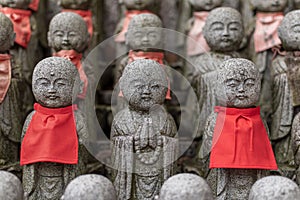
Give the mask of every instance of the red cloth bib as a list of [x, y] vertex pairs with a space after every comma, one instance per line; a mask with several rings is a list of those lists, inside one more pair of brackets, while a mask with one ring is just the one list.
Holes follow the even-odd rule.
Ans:
[[274, 13], [257, 13], [256, 16], [256, 26], [254, 34], [254, 38], [255, 50], [257, 52], [261, 52], [281, 44], [281, 41], [278, 36], [277, 30], [282, 21], [284, 16], [282, 12], [278, 12]]
[[31, 11], [28, 10], [16, 9], [11, 8], [7, 7], [2, 7], [0, 10], [3, 13], [8, 17], [10, 18], [14, 26], [14, 32], [16, 33], [16, 37], [15, 42], [19, 45], [25, 48], [26, 48], [29, 42], [30, 42], [31, 34], [31, 27], [30, 23]]
[[202, 12], [194, 12], [194, 22], [192, 27], [188, 35], [190, 38], [187, 39], [187, 54], [190, 56], [202, 54], [209, 51], [210, 49], [203, 35], [203, 28], [205, 24], [209, 12], [204, 11]]
[[40, 0], [32, 0], [30, 4], [29, 3], [29, 8], [34, 11], [37, 11], [38, 9]]
[[126, 11], [125, 15], [124, 24], [123, 22], [123, 27], [120, 33], [116, 36], [115, 41], [116, 42], [125, 42], [125, 33], [127, 32], [129, 24], [132, 18], [136, 15], [146, 13], [151, 13], [150, 11], [146, 10], [128, 10], [130, 11]]
[[[155, 61], [159, 63], [163, 66], [164, 53], [160, 52], [145, 52], [141, 51], [135, 52], [137, 51], [130, 50], [129, 55], [128, 54], [129, 58], [128, 64], [136, 60], [141, 59], [150, 59]], [[168, 90], [166, 95], [166, 99], [170, 100], [171, 99], [170, 84], [169, 78], [168, 80]]]
[[92, 12], [89, 10], [83, 10], [67, 9], [63, 9], [62, 12], [71, 12], [75, 13], [79, 15], [83, 18], [87, 25], [89, 34], [90, 34], [90, 37], [94, 36], [93, 35], [93, 27], [92, 16]]
[[11, 79], [11, 56], [7, 54], [0, 54], [0, 104], [2, 103], [5, 97], [10, 85]]
[[263, 169], [276, 170], [277, 166], [268, 136], [260, 115], [260, 107], [243, 109], [220, 107], [216, 106], [215, 111], [218, 115], [214, 132], [210, 160], [210, 168], [233, 168], [256, 169]]
[[88, 84], [88, 80], [81, 63], [82, 55], [83, 54], [78, 53], [74, 50], [61, 50], [61, 51], [53, 53], [53, 56], [66, 58], [67, 59], [71, 61], [76, 67], [79, 73], [81, 81], [84, 83], [84, 87], [82, 92], [79, 95], [78, 93], [78, 98], [84, 99], [86, 95]]
[[34, 163], [39, 162], [53, 162], [67, 164], [78, 164], [78, 139], [77, 135], [75, 119], [73, 111], [77, 109], [75, 105], [62, 108], [46, 108], [36, 103], [34, 106], [35, 112], [32, 118], [25, 135], [21, 145], [21, 153], [20, 164], [25, 165]]

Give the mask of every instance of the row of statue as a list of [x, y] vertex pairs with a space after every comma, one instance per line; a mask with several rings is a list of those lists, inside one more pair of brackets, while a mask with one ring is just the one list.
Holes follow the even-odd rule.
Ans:
[[[157, 0], [124, 0], [120, 2], [126, 12], [116, 28], [112, 49], [106, 49], [107, 55], [96, 55], [96, 59], [88, 60], [89, 56], [100, 42], [99, 31], [99, 19], [95, 19], [91, 10], [92, 1], [56, 1], [19, 0], [15, 1], [0, 1], [0, 171], [1, 199], [23, 199], [35, 200], [78, 199], [118, 199], [122, 200], [181, 199], [300, 199], [300, 153], [299, 74], [298, 58], [300, 47], [300, 9], [299, 1], [277, 0], [253, 0], [232, 4], [234, 8], [223, 6], [226, 0], [204, 0], [176, 1], [183, 9], [178, 19], [187, 19], [185, 15], [188, 6], [193, 9], [193, 17], [185, 23], [181, 20], [178, 27], [184, 34], [166, 35], [164, 18], [160, 14]], [[87, 147], [88, 143], [98, 143], [91, 132], [89, 112], [85, 112], [86, 106], [100, 108], [100, 114], [108, 125], [110, 144], [112, 151], [108, 157], [112, 166], [104, 166], [97, 161]], [[175, 70], [187, 79], [197, 99], [191, 100], [186, 97], [185, 105], [171, 103], [179, 99], [176, 95], [179, 89], [185, 95], [189, 88], [181, 86], [181, 80], [170, 71]], [[180, 155], [183, 133], [179, 131], [179, 126], [188, 126], [184, 131], [191, 131], [194, 146], [190, 147], [191, 154]], [[107, 75], [97, 88], [98, 80], [95, 72], [105, 56], [114, 57]], [[112, 118], [105, 114], [107, 103], [102, 100], [108, 87], [111, 95], [116, 87], [119, 102], [116, 106], [111, 103], [109, 112], [117, 112]], [[106, 172], [102, 174], [110, 179], [97, 175], [85, 175], [96, 171], [89, 168], [92, 162], [105, 168]], [[60, 12], [52, 16], [47, 27], [41, 28], [39, 21], [46, 22], [47, 13], [56, 11], [53, 7], [54, 2]], [[187, 119], [180, 119], [178, 112], [169, 112], [174, 106], [189, 114]], [[96, 105], [90, 105], [88, 100], [94, 93], [96, 89]], [[252, 11], [255, 15], [252, 21], [246, 17]], [[192, 110], [196, 111], [197, 117], [193, 119]], [[181, 172], [193, 172], [199, 175], [187, 174]], [[248, 10], [246, 5], [252, 6], [253, 10]], [[50, 1], [52, 7], [45, 9]], [[47, 37], [47, 42], [43, 40], [43, 35]]]

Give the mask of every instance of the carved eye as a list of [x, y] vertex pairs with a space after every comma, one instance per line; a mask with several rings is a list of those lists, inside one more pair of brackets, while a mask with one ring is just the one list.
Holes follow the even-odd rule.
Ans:
[[296, 25], [292, 27], [292, 31], [297, 32], [295, 33], [300, 33], [300, 25]]

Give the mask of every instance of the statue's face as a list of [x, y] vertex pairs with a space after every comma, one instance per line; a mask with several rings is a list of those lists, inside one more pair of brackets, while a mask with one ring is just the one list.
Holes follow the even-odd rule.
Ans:
[[190, 4], [193, 6], [194, 10], [199, 11], [209, 11], [213, 9], [222, 5], [223, 1], [224, 0], [189, 0]]
[[14, 34], [13, 29], [6, 27], [0, 27], [0, 53], [4, 53], [8, 51], [11, 47], [12, 46], [13, 46], [15, 38], [15, 32]]
[[300, 13], [298, 9], [287, 14], [281, 24], [278, 33], [279, 31], [279, 36], [283, 44], [284, 49], [288, 51], [299, 51], [300, 49], [300, 39], [299, 41], [300, 35]]
[[29, 5], [31, 2], [31, 0], [0, 0], [0, 4], [4, 7], [8, 7], [20, 9], [27, 9]]
[[125, 97], [128, 101], [130, 107], [138, 111], [148, 111], [154, 106], [163, 104], [166, 94], [167, 89], [167, 85], [163, 85], [163, 80], [161, 79], [162, 75], [146, 66], [147, 73], [145, 70], [145, 73], [140, 71], [136, 73], [132, 73], [126, 77], [126, 82], [125, 87], [122, 87], [123, 93]]
[[66, 9], [76, 9], [87, 10], [89, 8], [90, 4], [90, 0], [60, 0], [59, 2], [60, 6]]
[[162, 32], [161, 28], [151, 27], [144, 27], [142, 28], [135, 28], [131, 30], [128, 31], [126, 35], [126, 43], [129, 47], [130, 49], [137, 50], [147, 51], [153, 49], [161, 49], [163, 45], [162, 44]]
[[288, 2], [288, 0], [251, 0], [251, 3], [256, 10], [262, 12], [279, 12], [284, 11], [285, 8]]
[[240, 18], [234, 14], [231, 15], [229, 12], [228, 15], [225, 13], [221, 13], [208, 20], [204, 28], [204, 36], [211, 49], [214, 51], [225, 52], [233, 51], [238, 49], [243, 38], [243, 34], [244, 32], [242, 22]]
[[153, 6], [155, 2], [155, 0], [124, 0], [124, 4], [128, 10], [147, 10], [151, 8]]
[[89, 37], [86, 26], [84, 26], [80, 23], [75, 20], [69, 19], [63, 19], [49, 30], [48, 35], [48, 40], [49, 46], [55, 50], [57, 52], [61, 50], [75, 50], [80, 53], [84, 51], [88, 45]]
[[71, 73], [70, 70], [63, 70], [64, 66], [55, 67], [51, 66], [45, 66], [34, 72], [36, 73], [33, 76], [33, 93], [38, 103], [45, 107], [53, 108], [64, 107], [68, 106], [72, 104], [73, 90], [75, 78], [70, 76]]
[[255, 106], [259, 98], [260, 88], [260, 84], [259, 77], [257, 77], [257, 73], [254, 73], [245, 66], [244, 68], [243, 66], [238, 68], [236, 67], [225, 72], [224, 77], [221, 83], [225, 89], [225, 93], [224, 97], [219, 97], [220, 103], [228, 107], [245, 108]]

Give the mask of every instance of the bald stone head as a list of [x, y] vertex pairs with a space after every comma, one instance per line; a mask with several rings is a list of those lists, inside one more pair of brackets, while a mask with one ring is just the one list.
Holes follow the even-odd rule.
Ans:
[[91, 0], [58, 0], [58, 5], [65, 9], [69, 9], [82, 10], [88, 10], [90, 6]]
[[36, 100], [39, 103], [44, 107], [55, 108], [65, 107], [71, 105], [73, 101], [78, 93], [79, 87], [79, 77], [77, 69], [72, 62], [64, 58], [56, 57], [49, 57], [39, 62], [36, 66], [33, 72], [32, 85], [32, 90]]
[[28, 8], [28, 7], [31, 2], [31, 0], [0, 0], [0, 5], [4, 6], [2, 7], [7, 7], [19, 9], [24, 9], [24, 10]]
[[49, 27], [48, 36], [48, 43], [51, 48], [56, 52], [63, 50], [74, 50], [81, 54], [87, 47], [89, 42], [89, 36], [87, 25], [83, 18], [79, 15], [75, 13], [71, 12], [63, 12], [54, 16], [50, 23]]
[[213, 195], [211, 190], [209, 186], [204, 179], [199, 176], [192, 174], [183, 173], [171, 177], [166, 181], [165, 182], [162, 187], [160, 193], [159, 200], [213, 200]]
[[24, 199], [24, 195], [23, 188], [21, 182], [14, 174], [4, 171], [1, 170], [0, 173], [0, 199], [7, 200], [22, 200]]
[[239, 108], [247, 108], [256, 106], [259, 98], [261, 82], [260, 81], [260, 74], [258, 69], [255, 64], [251, 61], [246, 59], [238, 58], [230, 59], [223, 62], [221, 68], [218, 72], [217, 77], [217, 85], [216, 90], [217, 98], [221, 106]]
[[162, 105], [165, 99], [166, 94], [168, 85], [166, 73], [160, 64], [152, 60], [148, 59], [140, 59], [133, 62], [126, 66], [124, 71], [120, 79], [120, 87], [123, 93], [125, 98], [128, 102], [131, 109], [138, 111], [142, 111], [147, 112], [156, 105]]
[[207, 18], [206, 23], [203, 29], [203, 34], [208, 44], [212, 51], [223, 52], [230, 52], [235, 51], [239, 48], [243, 38], [244, 32], [242, 18], [241, 14], [236, 10], [232, 8], [226, 7], [221, 7], [212, 10], [209, 14]]
[[136, 50], [141, 50], [146, 51], [156, 49], [162, 49], [163, 45], [163, 34], [162, 27], [163, 27], [161, 19], [156, 15], [154, 14], [141, 14], [134, 16], [131, 20], [129, 24], [125, 42], [129, 49]]
[[103, 176], [99, 175], [91, 174], [87, 175], [82, 175], [76, 178], [69, 183], [65, 190], [64, 194], [61, 199], [62, 200], [117, 200], [115, 189], [111, 181]]
[[292, 11], [286, 14], [281, 24], [278, 29], [278, 35], [282, 42], [282, 44], [285, 50], [290, 51], [299, 51], [300, 49], [300, 10], [294, 10], [296, 11]]
[[296, 183], [289, 179], [285, 177], [279, 176], [267, 176], [255, 182], [250, 191], [249, 198], [249, 200], [300, 200], [300, 191], [299, 187]]
[[8, 17], [1, 13], [0, 14], [0, 53], [5, 53], [14, 45], [15, 35], [12, 22], [11, 21]]
[[222, 6], [223, 0], [189, 0], [189, 2], [192, 6], [194, 11], [210, 11], [215, 8], [218, 7]]
[[252, 4], [253, 9], [259, 12], [283, 12], [287, 5], [288, 1], [289, 0], [250, 0], [251, 6]]

